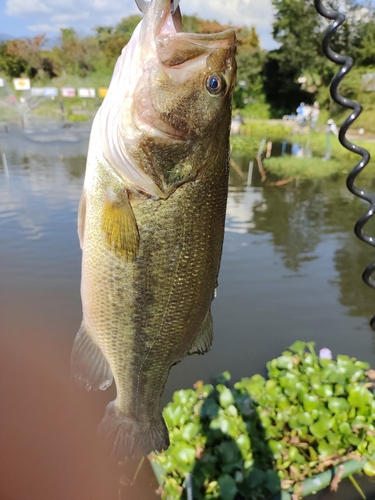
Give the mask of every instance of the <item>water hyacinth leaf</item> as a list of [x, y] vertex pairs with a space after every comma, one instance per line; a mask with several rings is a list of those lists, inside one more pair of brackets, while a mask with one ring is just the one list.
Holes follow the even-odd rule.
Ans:
[[363, 469], [364, 473], [368, 476], [373, 477], [375, 476], [375, 460], [369, 460], [365, 465]]
[[319, 454], [323, 457], [327, 457], [333, 455], [336, 451], [336, 447], [330, 444], [326, 441], [324, 439], [319, 443], [318, 448], [318, 450]]
[[313, 410], [318, 410], [321, 405], [319, 398], [317, 396], [310, 394], [305, 394], [303, 400], [303, 405], [306, 412], [310, 412]]
[[295, 341], [289, 348], [289, 350], [300, 355], [302, 357], [303, 354], [306, 348], [306, 343], [302, 341]]
[[310, 376], [310, 383], [311, 387], [315, 390], [320, 388], [322, 383], [321, 378], [319, 373], [317, 373], [314, 371]]
[[184, 412], [183, 408], [180, 406], [173, 405], [169, 405], [164, 409], [163, 414], [164, 418], [168, 427], [171, 428], [180, 425], [180, 421], [182, 416]]
[[358, 360], [354, 362], [354, 365], [357, 366], [355, 367], [364, 371], [366, 371], [370, 369], [370, 364], [366, 362], [358, 361]]
[[339, 430], [345, 437], [347, 434], [351, 434], [353, 432], [351, 427], [349, 423], [348, 425], [348, 422], [342, 422], [339, 426]]
[[218, 480], [218, 482], [220, 490], [220, 498], [223, 500], [233, 500], [237, 494], [238, 493], [238, 489], [237, 488], [236, 483], [233, 477], [227, 474], [223, 474], [225, 475], [220, 476]]
[[240, 452], [237, 445], [234, 441], [223, 441], [218, 445], [216, 449], [219, 457], [224, 464], [232, 464], [236, 462], [241, 459]]
[[186, 389], [188, 390], [180, 390], [175, 392], [173, 396], [173, 401], [179, 405], [186, 405], [189, 401], [195, 402], [197, 398], [195, 391], [191, 389]]
[[277, 358], [277, 362], [276, 364], [277, 368], [285, 369], [288, 370], [292, 370], [294, 366], [294, 364], [292, 358], [289, 356], [285, 356], [285, 355]]
[[341, 437], [340, 433], [329, 431], [326, 436], [326, 438], [330, 444], [336, 446], [334, 447], [339, 447], [341, 443]]
[[184, 439], [188, 441], [191, 441], [198, 433], [201, 429], [201, 426], [190, 422], [186, 424], [182, 430], [181, 434]]
[[195, 447], [187, 443], [178, 442], [174, 444], [171, 448], [170, 453], [177, 459], [180, 464], [183, 463], [189, 465], [193, 464], [195, 460], [196, 452]]
[[355, 446], [357, 446], [361, 443], [362, 439], [359, 435], [353, 434], [349, 434], [351, 435], [346, 436], [346, 439], [351, 445]]
[[218, 417], [214, 419], [210, 422], [210, 429], [215, 430], [220, 430], [223, 434], [228, 435], [232, 437], [236, 437], [237, 431], [237, 427], [235, 422], [234, 422], [224, 414], [223, 414]]
[[229, 371], [225, 371], [223, 372], [212, 376], [212, 383], [215, 384], [221, 384], [225, 385], [226, 383], [230, 381], [231, 377]]
[[220, 407], [216, 401], [213, 397], [208, 397], [204, 402], [202, 406], [200, 414], [202, 418], [208, 417], [210, 418], [214, 418], [218, 415]]
[[348, 402], [345, 398], [341, 397], [332, 397], [328, 402], [328, 407], [331, 412], [335, 414], [342, 413], [342, 412], [347, 410], [350, 406]]
[[281, 443], [275, 440], [271, 439], [268, 443], [268, 446], [271, 452], [274, 459], [278, 459], [281, 458], [281, 452], [282, 448], [283, 448]]
[[225, 387], [221, 390], [219, 397], [219, 399], [220, 405], [224, 408], [225, 408], [234, 403], [234, 398], [232, 392], [229, 388]]
[[313, 435], [319, 439], [323, 439], [327, 434], [328, 430], [330, 429], [332, 425], [330, 420], [327, 416], [323, 415], [316, 421], [316, 422], [309, 427], [310, 431]]
[[312, 424], [313, 423], [313, 419], [311, 413], [307, 412], [303, 412], [299, 414], [298, 414], [297, 418], [300, 425], [306, 425], [308, 426]]
[[348, 401], [351, 406], [356, 407], [362, 407], [368, 405], [372, 402], [373, 398], [373, 394], [366, 388], [362, 386], [353, 386], [349, 391]]
[[251, 444], [249, 436], [246, 434], [242, 434], [236, 439], [236, 443], [243, 456], [246, 456], [250, 450]]
[[246, 388], [250, 395], [255, 398], [259, 397], [262, 392], [264, 386], [266, 381], [265, 380], [262, 376], [257, 374], [252, 377], [246, 383]]
[[326, 399], [330, 398], [333, 394], [333, 389], [332, 385], [324, 384], [316, 388], [315, 393], [322, 398]]

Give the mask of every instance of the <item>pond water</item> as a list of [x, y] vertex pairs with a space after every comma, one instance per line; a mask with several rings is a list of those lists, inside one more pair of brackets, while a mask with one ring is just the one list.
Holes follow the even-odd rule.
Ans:
[[[80, 252], [76, 231], [77, 210], [84, 175], [89, 133], [89, 125], [64, 129], [61, 123], [26, 123], [25, 129], [10, 124], [7, 131], [0, 126], [0, 151], [6, 153], [9, 179], [0, 165], [0, 322], [1, 336], [0, 373], [0, 449], [5, 450], [0, 457], [0, 497], [5, 500], [50, 499], [117, 498], [117, 476], [98, 449], [95, 430], [107, 403], [113, 399], [113, 390], [91, 394], [81, 390], [70, 380], [69, 362], [70, 350], [81, 320], [80, 283]], [[353, 233], [353, 224], [366, 207], [348, 192], [343, 178], [316, 182], [293, 182], [281, 187], [273, 187], [259, 181], [256, 170], [250, 187], [234, 170], [231, 174], [224, 247], [217, 298], [213, 302], [214, 346], [208, 355], [189, 357], [173, 368], [165, 390], [164, 403], [168, 402], [176, 389], [191, 387], [199, 378], [208, 381], [213, 374], [229, 369], [233, 382], [242, 377], [265, 372], [265, 364], [296, 340], [315, 341], [318, 349], [328, 346], [334, 354], [347, 354], [375, 365], [375, 335], [369, 327], [369, 320], [375, 313], [375, 292], [364, 285], [360, 277], [366, 265], [375, 259], [375, 251], [358, 240]], [[343, 487], [340, 499], [361, 498], [349, 484]], [[367, 491], [375, 493], [375, 483], [365, 485]], [[143, 498], [152, 498], [148, 492], [138, 494]], [[246, 178], [247, 161], [242, 164]]]

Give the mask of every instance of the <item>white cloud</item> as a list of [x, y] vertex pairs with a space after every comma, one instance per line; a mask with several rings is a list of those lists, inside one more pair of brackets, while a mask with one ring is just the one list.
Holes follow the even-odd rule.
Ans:
[[[92, 28], [99, 25], [115, 25], [124, 17], [138, 12], [135, 0], [6, 0], [6, 14], [30, 22], [29, 29], [36, 32], [38, 26], [50, 27], [49, 32], [57, 31], [62, 25], [72, 27], [80, 33], [89, 33]], [[262, 46], [268, 49], [275, 45], [270, 34], [273, 17], [271, 0], [181, 0], [180, 5], [182, 12], [189, 15], [195, 14], [204, 19], [215, 20], [223, 24], [231, 23], [240, 26], [255, 26], [260, 37]]]
[[18, 17], [22, 17], [26, 14], [33, 13], [41, 14], [39, 13], [49, 13], [52, 9], [47, 5], [49, 0], [45, 1], [39, 0], [7, 0], [6, 5], [6, 14], [10, 16]]
[[54, 25], [48, 24], [37, 24], [35, 25], [31, 25], [27, 26], [27, 29], [34, 32], [38, 33], [57, 32], [59, 31], [59, 28]]

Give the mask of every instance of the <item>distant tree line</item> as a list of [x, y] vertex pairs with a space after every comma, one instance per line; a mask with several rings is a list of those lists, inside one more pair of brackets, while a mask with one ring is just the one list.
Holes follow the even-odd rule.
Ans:
[[[328, 23], [317, 14], [312, 0], [272, 0], [275, 16], [273, 27], [273, 36], [280, 48], [268, 52], [261, 48], [258, 35], [254, 27], [235, 27], [238, 39], [238, 74], [234, 102], [235, 108], [244, 108], [257, 102], [266, 104], [274, 117], [293, 111], [301, 101], [312, 102], [319, 97], [319, 89], [327, 86], [337, 68], [324, 57], [322, 50], [322, 39]], [[58, 43], [50, 50], [46, 49], [47, 38], [42, 34], [31, 38], [13, 39], [0, 43], [0, 70], [9, 77], [27, 76], [34, 80], [45, 80], [69, 74], [85, 77], [105, 71], [113, 67], [122, 49], [128, 42], [141, 17], [135, 15], [124, 18], [115, 26], [97, 26], [91, 36], [80, 37], [73, 29], [62, 29]], [[353, 56], [363, 72], [375, 71], [375, 15], [371, 6], [363, 6], [351, 0], [328, 0], [331, 7], [346, 11], [347, 21], [333, 42], [333, 50]], [[207, 21], [195, 16], [183, 16], [184, 31], [199, 33], [215, 33], [231, 27], [214, 21]]]

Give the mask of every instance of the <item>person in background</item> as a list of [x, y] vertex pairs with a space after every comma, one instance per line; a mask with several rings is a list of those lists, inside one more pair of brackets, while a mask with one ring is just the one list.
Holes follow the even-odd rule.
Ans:
[[338, 129], [333, 119], [329, 119], [327, 122], [326, 133], [326, 153], [323, 159], [324, 160], [329, 160], [331, 157], [331, 153], [332, 151], [330, 139], [331, 134], [334, 134], [336, 137], [338, 134]]
[[311, 110], [311, 121], [310, 128], [313, 130], [315, 130], [317, 122], [319, 117], [320, 111], [319, 103], [316, 100]]
[[299, 106], [298, 106], [296, 110], [297, 116], [297, 123], [301, 126], [303, 126], [304, 116], [304, 111], [305, 103], [303, 102], [301, 102]]
[[303, 125], [307, 125], [311, 118], [311, 113], [312, 109], [310, 105], [308, 104], [306, 104], [303, 109]]

